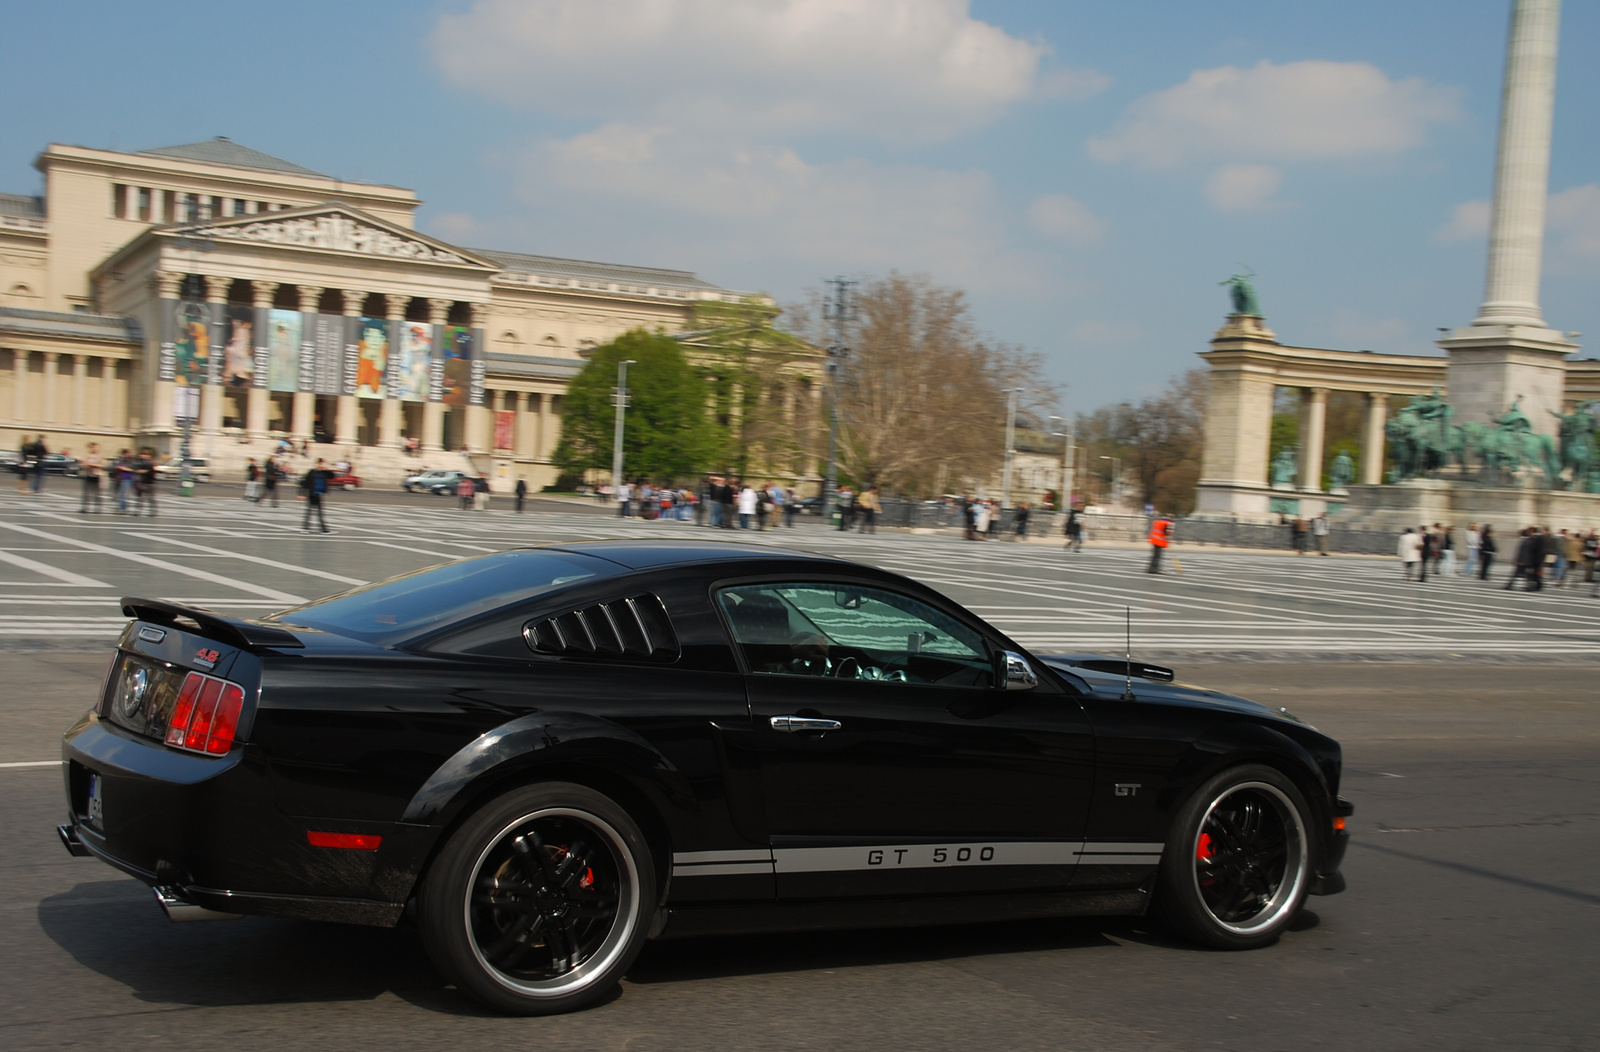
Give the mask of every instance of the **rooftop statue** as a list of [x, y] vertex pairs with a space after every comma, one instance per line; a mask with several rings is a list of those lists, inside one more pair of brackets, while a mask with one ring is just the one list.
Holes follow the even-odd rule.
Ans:
[[1341, 450], [1334, 458], [1329, 469], [1331, 490], [1336, 491], [1343, 490], [1347, 488], [1354, 475], [1354, 464], [1352, 458], [1345, 452]]
[[1584, 401], [1577, 404], [1569, 415], [1550, 411], [1559, 421], [1559, 463], [1563, 471], [1570, 469], [1570, 490], [1594, 493], [1600, 481], [1596, 474], [1597, 455], [1596, 434], [1600, 427], [1593, 411], [1598, 402]]
[[[1256, 291], [1251, 280], [1255, 276], [1253, 270], [1246, 274], [1235, 274], [1219, 284], [1230, 287], [1233, 309], [1232, 314], [1249, 316], [1259, 318], [1263, 316]], [[1246, 267], [1247, 272], [1251, 268]]]

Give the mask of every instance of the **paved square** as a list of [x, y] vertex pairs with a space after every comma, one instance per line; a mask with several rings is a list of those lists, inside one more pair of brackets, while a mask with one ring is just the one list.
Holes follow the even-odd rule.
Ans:
[[126, 593], [159, 596], [249, 616], [439, 561], [520, 545], [602, 537], [687, 537], [800, 548], [876, 564], [921, 580], [964, 603], [1033, 650], [1123, 652], [1125, 611], [1131, 614], [1134, 650], [1141, 655], [1196, 659], [1223, 656], [1295, 658], [1368, 657], [1419, 661], [1600, 656], [1600, 602], [1585, 585], [1530, 594], [1501, 590], [1506, 571], [1497, 568], [1493, 583], [1458, 577], [1432, 578], [1425, 584], [1403, 581], [1395, 559], [1239, 552], [1215, 548], [1182, 549], [1162, 577], [1145, 574], [1146, 549], [1091, 547], [1073, 554], [1057, 543], [964, 542], [957, 535], [839, 533], [814, 520], [768, 532], [703, 529], [688, 522], [625, 520], [579, 505], [524, 514], [459, 512], [451, 500], [382, 494], [330, 497], [331, 535], [301, 533], [302, 506], [290, 494], [279, 508], [249, 504], [217, 489], [187, 500], [163, 495], [159, 518], [78, 514], [76, 487], [62, 484], [38, 497], [0, 491], [0, 644], [92, 646], [113, 640], [123, 623], [116, 600]]

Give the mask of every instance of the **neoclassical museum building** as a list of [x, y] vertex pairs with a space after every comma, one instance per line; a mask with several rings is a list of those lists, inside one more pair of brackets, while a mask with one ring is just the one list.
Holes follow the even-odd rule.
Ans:
[[24, 435], [43, 433], [52, 451], [145, 446], [174, 455], [187, 425], [193, 452], [226, 476], [251, 456], [262, 458], [284, 438], [313, 443], [311, 455], [350, 460], [373, 481], [391, 481], [420, 461], [401, 452], [411, 445], [430, 467], [474, 467], [502, 478], [525, 477], [535, 489], [555, 480], [550, 458], [561, 433], [562, 395], [588, 350], [633, 327], [684, 329], [697, 302], [737, 296], [689, 273], [457, 247], [413, 230], [419, 199], [411, 189], [338, 180], [219, 137], [209, 141], [130, 153], [52, 144], [37, 157], [44, 196], [0, 194], [0, 426], [13, 449]]

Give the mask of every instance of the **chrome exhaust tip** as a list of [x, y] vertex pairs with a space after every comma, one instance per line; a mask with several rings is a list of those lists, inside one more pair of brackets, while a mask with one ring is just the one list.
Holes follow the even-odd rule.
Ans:
[[57, 825], [58, 835], [69, 854], [76, 857], [90, 857], [91, 853], [78, 836], [75, 826], [71, 825]]
[[182, 897], [179, 889], [168, 886], [154, 886], [153, 890], [159, 904], [169, 920], [174, 923], [232, 920], [241, 918], [242, 914], [227, 913], [213, 910], [195, 904]]

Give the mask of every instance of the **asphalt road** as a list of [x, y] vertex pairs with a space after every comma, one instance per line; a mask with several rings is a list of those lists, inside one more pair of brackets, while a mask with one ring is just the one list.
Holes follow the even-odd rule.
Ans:
[[[1298, 928], [1270, 949], [1228, 955], [1171, 943], [1138, 921], [1083, 921], [653, 943], [614, 999], [585, 1013], [541, 1021], [490, 1017], [441, 984], [412, 933], [266, 919], [182, 926], [166, 923], [145, 887], [94, 860], [69, 858], [54, 837], [63, 795], [56, 767], [0, 767], [0, 877], [12, 891], [0, 905], [0, 1047], [19, 1049], [91, 1044], [122, 1049], [477, 1048], [1489, 1049], [1600, 1049], [1600, 698], [1593, 666], [1337, 663], [1186, 666], [1182, 678], [1286, 705], [1346, 743], [1345, 794], [1357, 802], [1345, 895], [1315, 900]], [[0, 765], [52, 758], [60, 731], [87, 703], [106, 665], [106, 653], [0, 653]]]

